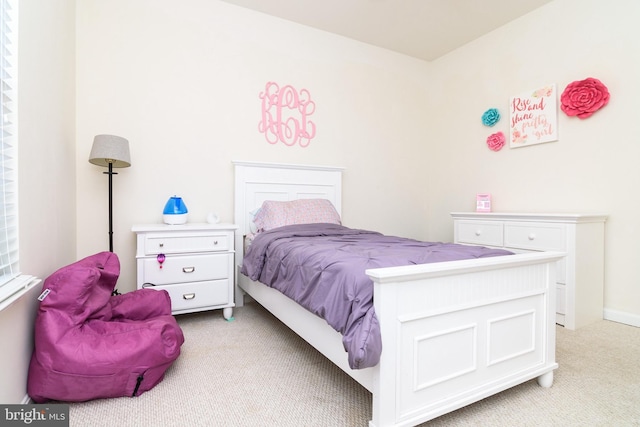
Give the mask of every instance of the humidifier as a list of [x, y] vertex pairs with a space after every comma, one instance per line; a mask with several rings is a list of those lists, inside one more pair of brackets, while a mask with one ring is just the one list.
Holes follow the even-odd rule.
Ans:
[[171, 225], [178, 225], [187, 223], [187, 218], [188, 210], [181, 197], [173, 196], [167, 202], [164, 208], [163, 213], [163, 219], [164, 223]]

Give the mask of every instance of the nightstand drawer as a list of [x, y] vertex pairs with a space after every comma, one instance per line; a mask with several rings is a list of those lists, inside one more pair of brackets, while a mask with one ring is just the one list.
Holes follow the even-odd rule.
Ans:
[[195, 282], [208, 280], [223, 279], [230, 277], [229, 266], [229, 254], [207, 254], [205, 255], [175, 256], [166, 256], [165, 261], [161, 264], [154, 258], [143, 259], [143, 283], [148, 283], [156, 285], [161, 285], [173, 283]]
[[554, 224], [537, 224], [533, 225], [528, 223], [511, 223], [505, 224], [504, 235], [504, 246], [508, 248], [513, 248], [543, 251], [564, 251], [566, 248], [564, 228], [560, 225]]
[[186, 223], [182, 225], [152, 224], [139, 224], [132, 227], [136, 235], [137, 288], [164, 289], [168, 291], [172, 302], [172, 314], [176, 315], [200, 311], [222, 309], [224, 318], [228, 320], [233, 316], [235, 282], [234, 275], [234, 234], [238, 227], [233, 224]]
[[169, 294], [171, 299], [172, 311], [187, 310], [218, 305], [226, 305], [229, 301], [229, 292], [230, 286], [228, 278], [222, 280], [165, 285], [157, 286], [145, 286], [146, 288], [158, 290], [165, 289]]
[[503, 225], [501, 222], [485, 221], [458, 221], [456, 225], [457, 227], [457, 242], [462, 243], [491, 246], [503, 247]]
[[145, 239], [145, 254], [158, 254], [162, 253], [166, 254], [223, 251], [229, 250], [230, 246], [230, 238], [228, 234], [212, 233], [200, 233], [196, 234], [182, 233], [166, 234], [148, 234]]

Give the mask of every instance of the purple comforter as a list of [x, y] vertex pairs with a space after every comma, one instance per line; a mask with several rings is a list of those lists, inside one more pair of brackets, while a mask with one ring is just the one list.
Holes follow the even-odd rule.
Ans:
[[245, 254], [241, 272], [253, 280], [257, 280], [280, 291], [323, 319], [343, 336], [343, 345], [348, 354], [349, 365], [353, 369], [361, 369], [374, 366], [378, 363], [382, 349], [380, 331], [373, 304], [373, 283], [364, 271], [368, 269], [505, 255], [512, 253], [502, 250], [446, 243], [422, 242], [410, 239], [383, 235], [376, 232], [355, 229], [333, 224], [297, 224], [278, 228], [258, 234]]

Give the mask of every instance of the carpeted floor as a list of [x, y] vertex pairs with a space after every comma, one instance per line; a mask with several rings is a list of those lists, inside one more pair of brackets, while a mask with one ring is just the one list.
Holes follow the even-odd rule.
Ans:
[[[249, 304], [234, 311], [235, 320], [226, 322], [219, 311], [184, 315], [177, 317], [186, 337], [181, 356], [167, 372], [164, 380], [153, 389], [136, 398], [104, 399], [70, 405], [70, 423], [71, 427], [130, 426], [207, 426], [348, 427], [367, 426], [371, 416], [371, 394], [354, 381], [257, 304]], [[534, 380], [428, 422], [423, 426], [640, 426], [640, 329], [608, 321], [602, 321], [575, 331], [557, 328], [557, 360], [561, 367], [556, 372], [553, 387], [546, 389], [538, 386]]]

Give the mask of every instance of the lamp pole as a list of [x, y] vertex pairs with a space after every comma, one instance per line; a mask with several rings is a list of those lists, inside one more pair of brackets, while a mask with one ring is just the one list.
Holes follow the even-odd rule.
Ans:
[[103, 173], [108, 175], [108, 210], [109, 232], [109, 251], [113, 253], [113, 213], [113, 205], [112, 176], [118, 172], [113, 172], [113, 160], [108, 159], [108, 171]]

